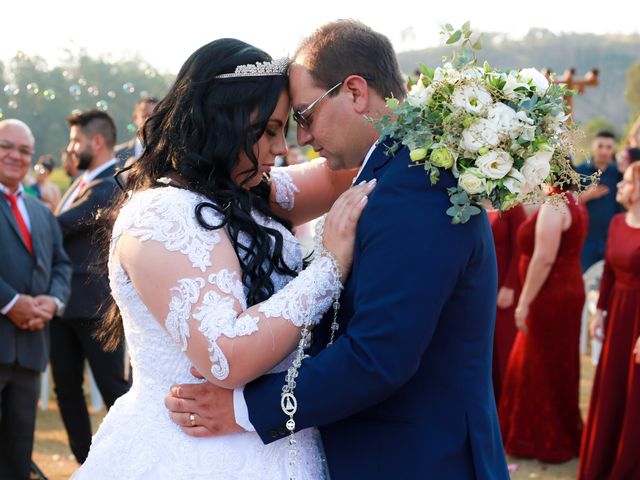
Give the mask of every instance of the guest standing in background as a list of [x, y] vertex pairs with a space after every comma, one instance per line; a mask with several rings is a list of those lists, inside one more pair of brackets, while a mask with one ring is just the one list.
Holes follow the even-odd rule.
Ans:
[[55, 316], [61, 315], [70, 292], [71, 265], [62, 245], [61, 232], [53, 214], [43, 203], [25, 194], [21, 184], [30, 167], [34, 144], [34, 138], [28, 126], [21, 121], [11, 119], [0, 121], [0, 250], [2, 254], [0, 272], [0, 480], [30, 479], [30, 474], [40, 376], [49, 361], [49, 321]]
[[632, 356], [640, 354], [636, 341], [640, 334], [640, 163], [633, 163], [625, 172], [623, 179], [618, 185], [617, 200], [628, 209], [627, 213], [618, 214], [611, 220], [596, 317], [591, 329], [593, 335], [601, 339], [604, 331], [604, 342], [594, 381], [587, 421], [582, 443], [578, 479], [583, 480], [601, 479], [616, 480], [635, 479], [640, 478], [640, 368]]
[[521, 225], [518, 234], [518, 243], [521, 251], [520, 262], [520, 279], [523, 286], [515, 312], [516, 324], [519, 330], [509, 360], [502, 389], [499, 414], [505, 450], [509, 454], [525, 458], [533, 458], [550, 463], [561, 463], [579, 455], [582, 421], [579, 409], [579, 342], [581, 319], [585, 295], [580, 262], [580, 254], [585, 236], [584, 216], [578, 203], [570, 193], [566, 193], [567, 203], [554, 204], [547, 202]]
[[34, 167], [36, 175], [36, 182], [33, 187], [41, 201], [53, 212], [56, 208], [61, 198], [61, 194], [59, 188], [55, 185], [49, 182], [49, 178], [55, 166], [55, 162], [52, 155], [41, 155]]
[[106, 269], [106, 253], [94, 234], [96, 227], [96, 218], [100, 212], [111, 205], [117, 193], [117, 187], [114, 178], [116, 160], [113, 152], [116, 136], [115, 124], [108, 113], [98, 110], [90, 110], [67, 118], [70, 128], [70, 141], [67, 148], [78, 168], [85, 171], [71, 186], [62, 199], [56, 215], [64, 236], [64, 247], [73, 263], [72, 292], [63, 318], [56, 318], [51, 324], [51, 361], [55, 390], [64, 424], [68, 434], [71, 449], [79, 463], [83, 463], [88, 454], [92, 435], [91, 425], [83, 390], [85, 363], [88, 359], [98, 387], [107, 407], [111, 407], [117, 398], [128, 391], [129, 384], [125, 377], [124, 345], [111, 352], [105, 352], [102, 345], [94, 336], [100, 323], [110, 292]]
[[601, 170], [601, 177], [597, 186], [589, 188], [580, 195], [580, 201], [587, 207], [589, 219], [589, 227], [581, 257], [582, 268], [585, 272], [591, 265], [604, 258], [605, 247], [609, 223], [614, 215], [621, 211], [620, 205], [616, 201], [616, 186], [621, 179], [621, 175], [616, 166], [614, 159], [616, 144], [615, 135], [608, 131], [601, 131], [597, 135], [592, 145], [592, 156], [589, 162], [579, 165], [576, 169], [580, 174], [590, 176]]

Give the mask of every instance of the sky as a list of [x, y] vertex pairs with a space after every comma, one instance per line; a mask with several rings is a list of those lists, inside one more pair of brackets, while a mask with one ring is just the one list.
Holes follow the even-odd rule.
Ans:
[[133, 57], [137, 54], [162, 73], [176, 73], [184, 61], [195, 49], [216, 38], [235, 37], [262, 48], [276, 58], [292, 54], [298, 42], [315, 28], [326, 22], [341, 18], [356, 18], [388, 36], [398, 52], [438, 45], [441, 41], [440, 26], [446, 23], [458, 26], [470, 19], [473, 31], [502, 32], [513, 38], [521, 37], [532, 27], [549, 29], [554, 32], [620, 33], [625, 34], [640, 33], [640, 9], [634, 0], [609, 0], [591, 8], [586, 0], [514, 0], [397, 1], [325, 0], [319, 1], [293, 0], [181, 0], [172, 2], [141, 0], [105, 0], [101, 2], [70, 0], [3, 1], [0, 49], [0, 61], [6, 61], [21, 50], [30, 56], [42, 56], [53, 67], [66, 57], [65, 49], [75, 53], [84, 48], [89, 55], [114, 60]]

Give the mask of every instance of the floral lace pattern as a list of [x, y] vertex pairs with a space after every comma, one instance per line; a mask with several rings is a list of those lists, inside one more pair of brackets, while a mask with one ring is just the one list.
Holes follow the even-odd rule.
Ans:
[[[335, 274], [337, 270], [333, 259], [326, 256], [319, 256], [293, 281], [284, 287], [281, 291], [260, 305], [259, 311], [269, 317], [282, 317], [290, 321], [296, 326], [301, 327], [308, 316], [312, 325], [317, 324], [333, 302], [334, 297], [342, 288], [339, 276]], [[326, 275], [326, 272], [331, 272], [331, 275]]]
[[299, 190], [293, 181], [291, 177], [284, 168], [273, 168], [270, 173], [271, 180], [275, 187], [275, 199], [280, 207], [286, 210], [292, 210], [294, 207], [294, 201], [295, 193], [300, 191]]
[[[190, 338], [186, 324], [187, 312], [198, 321], [199, 332], [207, 337], [249, 335], [258, 328], [259, 322], [250, 315], [230, 315], [232, 303], [246, 309], [245, 292], [236, 273], [222, 269], [213, 274], [181, 279], [170, 293], [169, 309], [173, 312], [172, 320], [166, 319], [164, 328], [154, 317], [140, 297], [125, 270], [114, 255], [116, 241], [124, 231], [143, 239], [154, 239], [163, 243], [168, 250], [183, 253], [196, 269], [205, 272], [211, 264], [220, 239], [218, 233], [201, 229], [192, 213], [195, 205], [203, 199], [193, 193], [171, 187], [165, 187], [138, 193], [132, 196], [122, 209], [115, 225], [109, 265], [109, 277], [113, 296], [121, 312], [132, 366], [133, 386], [129, 392], [117, 400], [106, 416], [93, 440], [89, 457], [73, 477], [77, 480], [101, 478], [152, 479], [287, 479], [288, 442], [285, 438], [265, 446], [255, 432], [249, 432], [225, 437], [191, 438], [182, 433], [169, 417], [163, 402], [172, 385], [179, 383], [199, 383], [190, 373], [191, 363], [183, 348]], [[316, 428], [298, 432], [298, 479], [313, 480], [328, 478]], [[276, 222], [254, 215], [259, 224], [280, 230], [284, 238], [284, 257], [287, 264], [300, 270], [302, 259], [298, 243], [288, 230]], [[211, 356], [218, 375], [223, 376], [225, 358], [216, 351], [216, 342], [211, 342]], [[277, 293], [289, 282], [290, 278], [275, 272], [271, 275]], [[291, 365], [290, 357], [272, 371], [283, 371]], [[298, 318], [292, 308], [285, 309], [292, 318]], [[304, 289], [310, 285], [303, 275]]]

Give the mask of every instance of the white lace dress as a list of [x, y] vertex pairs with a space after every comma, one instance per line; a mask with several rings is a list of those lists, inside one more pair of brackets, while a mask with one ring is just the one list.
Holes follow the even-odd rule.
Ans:
[[[171, 421], [163, 401], [173, 384], [199, 382], [189, 372], [191, 365], [205, 362], [213, 378], [223, 381], [252, 363], [251, 352], [261, 345], [270, 352], [275, 322], [288, 322], [299, 327], [307, 318], [316, 323], [331, 304], [331, 298], [341, 288], [329, 258], [320, 257], [294, 279], [273, 272], [272, 278], [276, 292], [269, 300], [247, 309], [237, 258], [225, 230], [207, 230], [198, 225], [193, 208], [204, 199], [193, 192], [168, 186], [135, 193], [124, 205], [115, 223], [109, 265], [112, 293], [121, 311], [132, 367], [133, 387], [112, 406], [94, 438], [88, 458], [73, 479], [287, 479], [288, 439], [264, 445], [256, 433], [250, 432], [221, 437], [193, 438], [186, 435]], [[121, 265], [116, 246], [123, 233], [140, 242], [142, 256], [153, 254], [169, 279], [148, 278], [136, 284]], [[308, 429], [297, 433], [297, 479], [321, 479], [327, 476], [317, 429]], [[271, 219], [255, 214], [258, 224], [279, 230], [284, 238], [284, 258], [290, 267], [300, 270], [302, 262], [298, 242], [283, 226]], [[287, 177], [278, 179], [281, 206], [290, 206], [293, 185]], [[273, 361], [273, 371], [283, 371], [291, 365], [292, 355]], [[219, 215], [213, 209], [203, 209], [203, 215], [209, 224], [219, 222]], [[257, 340], [257, 345], [239, 343]], [[203, 338], [208, 348], [201, 348]]]

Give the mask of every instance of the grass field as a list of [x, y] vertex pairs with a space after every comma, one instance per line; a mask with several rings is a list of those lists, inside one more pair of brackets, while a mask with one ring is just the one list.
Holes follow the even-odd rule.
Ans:
[[[38, 412], [36, 438], [33, 458], [50, 480], [59, 480], [68, 479], [78, 466], [68, 446], [67, 439], [53, 395], [51, 395], [48, 410]], [[566, 480], [575, 479], [577, 468], [577, 459], [560, 465], [546, 465], [536, 461], [531, 461], [509, 458], [508, 462], [512, 471], [511, 478], [515, 480], [535, 479], [544, 480]], [[580, 406], [584, 415], [588, 405], [588, 400], [591, 389], [594, 369], [588, 357], [582, 357]], [[95, 430], [106, 412], [102, 411], [91, 413], [92, 424]]]

